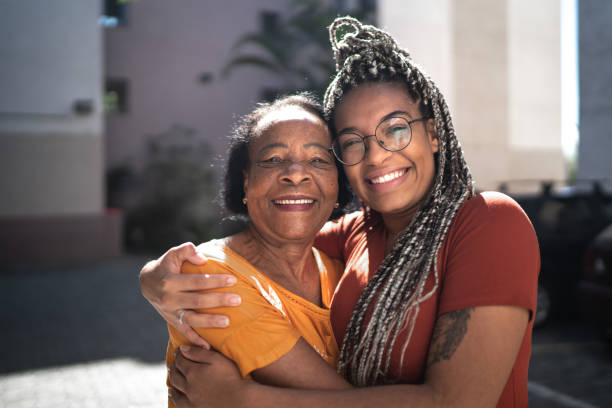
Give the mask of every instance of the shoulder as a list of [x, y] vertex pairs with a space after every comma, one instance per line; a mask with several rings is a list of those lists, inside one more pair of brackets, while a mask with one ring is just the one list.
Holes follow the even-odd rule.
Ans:
[[513, 199], [504, 194], [495, 192], [486, 192], [476, 195], [464, 203], [453, 220], [440, 254], [441, 275], [444, 289], [440, 309], [441, 313], [462, 308], [487, 305], [516, 305], [534, 311], [537, 294], [537, 278], [540, 266], [539, 247], [534, 229], [527, 215]]
[[197, 250], [199, 253], [207, 258], [207, 262], [202, 265], [195, 265], [189, 262], [184, 262], [181, 268], [181, 273], [203, 274], [210, 273], [234, 273], [235, 267], [231, 265], [233, 264], [241, 262], [235, 258], [225, 243], [225, 239], [215, 239], [198, 245]]
[[357, 228], [358, 228], [364, 224], [364, 213], [361, 211], [357, 211], [344, 215], [337, 219], [332, 221], [328, 221], [322, 228], [321, 233], [325, 234], [328, 233], [334, 233], [340, 232], [345, 234]]
[[510, 233], [521, 231], [527, 234], [531, 234], [536, 235], [530, 220], [519, 204], [510, 197], [502, 193], [489, 191], [478, 194], [466, 201], [458, 211], [451, 225], [451, 231], [458, 232], [458, 230], [466, 229], [470, 230], [476, 228], [499, 233], [506, 232]]
[[531, 222], [526, 214], [518, 204], [511, 198], [504, 194], [496, 192], [485, 192], [476, 195], [470, 199], [460, 208], [452, 222], [446, 240], [446, 253], [451, 254], [477, 253], [481, 257], [495, 256], [499, 259], [506, 259], [510, 256], [521, 256], [525, 261], [539, 266], [539, 247], [536, 234]]
[[475, 216], [490, 218], [507, 217], [528, 218], [518, 203], [508, 196], [499, 192], [487, 191], [478, 194], [466, 201], [460, 209], [457, 216], [469, 218]]

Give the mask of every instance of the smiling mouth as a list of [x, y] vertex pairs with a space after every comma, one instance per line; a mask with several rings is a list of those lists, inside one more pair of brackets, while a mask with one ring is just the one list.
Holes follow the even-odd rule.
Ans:
[[369, 179], [366, 180], [371, 184], [380, 184], [389, 182], [398, 178], [406, 174], [407, 170], [408, 169], [400, 169], [402, 170], [397, 170], [375, 178]]
[[289, 200], [286, 199], [282, 200], [273, 200], [273, 203], [277, 205], [304, 205], [313, 204], [315, 200], [311, 199], [301, 199]]

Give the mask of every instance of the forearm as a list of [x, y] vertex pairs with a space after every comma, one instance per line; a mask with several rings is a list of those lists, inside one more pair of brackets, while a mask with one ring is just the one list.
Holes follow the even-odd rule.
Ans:
[[272, 387], [263, 385], [250, 381], [241, 399], [236, 406], [248, 407], [290, 406], [294, 408], [310, 408], [314, 406], [318, 408], [335, 407], [378, 407], [382, 408], [403, 407], [439, 407], [444, 406], [432, 387], [428, 385], [413, 385], [403, 384], [341, 390], [307, 390]]

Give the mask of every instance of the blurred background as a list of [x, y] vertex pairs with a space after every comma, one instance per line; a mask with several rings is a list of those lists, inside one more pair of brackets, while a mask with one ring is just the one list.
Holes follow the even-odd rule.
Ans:
[[0, 358], [0, 405], [14, 407], [165, 406], [165, 325], [139, 294], [137, 275], [145, 261], [184, 241], [201, 242], [236, 231], [242, 224], [226, 219], [215, 199], [219, 188], [228, 136], [235, 121], [258, 103], [283, 93], [307, 89], [320, 96], [334, 70], [326, 28], [335, 16], [349, 14], [388, 30], [437, 83], [449, 103], [455, 126], [479, 190], [502, 190], [516, 199], [528, 213], [538, 233], [542, 254], [542, 271], [529, 388], [532, 407], [612, 407], [612, 182], [612, 2], [604, 0], [261, 0], [257, 1], [163, 0], [4, 0], [0, 2]]

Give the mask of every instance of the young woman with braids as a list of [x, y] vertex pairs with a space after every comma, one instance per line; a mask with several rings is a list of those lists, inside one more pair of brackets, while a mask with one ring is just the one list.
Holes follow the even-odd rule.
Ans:
[[[331, 322], [340, 347], [339, 372], [357, 388], [345, 390], [308, 390], [270, 387], [241, 379], [232, 363], [216, 353], [195, 347], [184, 348], [169, 373], [179, 391], [171, 395], [178, 407], [205, 406], [339, 406], [402, 406], [527, 407], [527, 372], [536, 299], [539, 252], [536, 237], [528, 218], [515, 202], [500, 193], [474, 194], [470, 173], [457, 140], [446, 103], [436, 86], [386, 32], [347, 17], [337, 19], [329, 29], [338, 72], [326, 92], [324, 106], [334, 129], [333, 149], [353, 190], [363, 203], [363, 210], [326, 225], [314, 244], [332, 257], [344, 259], [346, 267], [331, 304]], [[183, 245], [144, 267], [140, 277], [143, 293], [171, 324], [179, 310], [194, 308], [195, 296], [187, 297], [188, 291], [222, 284], [213, 281], [191, 282], [177, 280], [173, 266], [186, 256], [197, 258], [190, 245]], [[189, 311], [185, 313], [189, 326], [213, 325], [218, 316], [206, 316]], [[199, 303], [222, 304], [226, 299], [197, 297]], [[338, 28], [348, 24], [354, 30], [338, 40]], [[178, 328], [191, 337], [191, 329], [182, 323]], [[297, 367], [309, 367], [311, 362], [304, 360]], [[160, 276], [166, 281], [165, 289], [160, 288]]]

